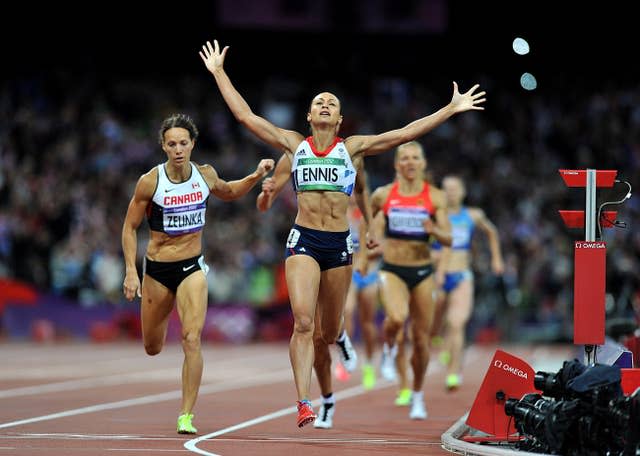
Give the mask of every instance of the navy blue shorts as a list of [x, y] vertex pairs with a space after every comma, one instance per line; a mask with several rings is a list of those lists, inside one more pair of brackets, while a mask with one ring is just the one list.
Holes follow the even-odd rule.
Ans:
[[203, 270], [206, 274], [209, 268], [204, 262], [203, 256], [199, 255], [188, 259], [172, 262], [160, 262], [151, 260], [145, 257], [144, 260], [144, 273], [160, 283], [170, 290], [175, 294], [180, 283], [188, 276], [196, 271]]
[[348, 230], [341, 232], [331, 232], [312, 229], [300, 226], [296, 224], [292, 228], [287, 239], [285, 256], [287, 257], [294, 255], [307, 255], [313, 258], [319, 265], [321, 271], [352, 264], [353, 250], [353, 245], [350, 231]]

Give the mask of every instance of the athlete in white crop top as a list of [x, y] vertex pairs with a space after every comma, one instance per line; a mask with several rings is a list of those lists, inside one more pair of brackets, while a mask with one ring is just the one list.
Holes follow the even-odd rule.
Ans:
[[[312, 99], [307, 116], [312, 134], [307, 138], [299, 132], [282, 129], [254, 113], [239, 92], [235, 89], [224, 69], [224, 60], [229, 48], [220, 49], [218, 41], [203, 45], [200, 55], [205, 65], [214, 77], [221, 94], [236, 119], [260, 140], [284, 153], [287, 158], [280, 161], [274, 174], [274, 184], [271, 190], [263, 191], [258, 202], [259, 207], [266, 210], [270, 205], [273, 197], [284, 185], [293, 170], [298, 200], [298, 213], [287, 245], [286, 277], [294, 320], [294, 328], [290, 344], [290, 356], [298, 398], [297, 426], [303, 426], [315, 420], [315, 426], [324, 428], [331, 427], [335, 402], [331, 389], [331, 359], [328, 345], [337, 341], [342, 323], [344, 304], [352, 273], [347, 214], [350, 174], [365, 156], [377, 155], [423, 135], [440, 125], [453, 115], [470, 110], [482, 110], [485, 92], [476, 92], [478, 85], [461, 94], [455, 82], [451, 102], [436, 112], [414, 121], [401, 128], [376, 135], [353, 135], [341, 141], [338, 134], [342, 120], [340, 99], [330, 92], [321, 92]], [[314, 365], [319, 378], [324, 401], [318, 421], [309, 401], [311, 372]], [[298, 244], [298, 240], [322, 246], [330, 237], [332, 246], [320, 258], [314, 253], [309, 256], [307, 246]], [[313, 160], [302, 163], [301, 147], [308, 156]], [[323, 318], [316, 322], [316, 314]]]
[[[210, 193], [225, 201], [234, 200], [246, 194], [275, 165], [272, 159], [261, 160], [254, 172], [239, 180], [227, 182], [220, 178], [211, 165], [197, 165], [189, 160], [199, 132], [191, 119], [182, 113], [165, 118], [160, 130], [160, 143], [167, 156], [166, 162], [153, 168], [139, 178], [123, 224], [122, 243], [126, 269], [123, 290], [128, 301], [141, 296], [141, 317], [144, 348], [149, 355], [159, 354], [164, 345], [170, 313], [176, 301], [182, 328], [182, 343], [184, 358], [182, 371], [183, 393], [177, 428], [178, 433], [191, 434], [197, 432], [192, 423], [192, 413], [201, 381], [203, 366], [200, 342], [207, 306], [206, 264], [202, 255], [202, 232], [205, 222], [206, 203]], [[137, 230], [146, 213], [149, 221], [150, 237], [146, 251], [142, 284], [141, 285], [136, 264]]]

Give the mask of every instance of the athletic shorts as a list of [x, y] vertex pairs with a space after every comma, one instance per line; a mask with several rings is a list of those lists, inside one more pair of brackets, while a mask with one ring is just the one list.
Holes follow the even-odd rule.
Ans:
[[445, 280], [442, 289], [447, 293], [449, 293], [455, 289], [459, 284], [465, 280], [473, 280], [473, 275], [472, 271], [468, 270], [461, 271], [451, 272], [445, 274]]
[[378, 269], [370, 272], [363, 277], [360, 272], [355, 270], [353, 272], [352, 278], [357, 290], [360, 291], [369, 286], [377, 283], [378, 279]]
[[209, 269], [204, 261], [204, 257], [201, 255], [187, 259], [173, 262], [160, 262], [151, 260], [145, 257], [143, 267], [144, 273], [159, 282], [170, 290], [175, 294], [180, 283], [188, 276], [197, 271], [202, 270], [206, 275]]
[[292, 228], [287, 239], [285, 256], [288, 257], [295, 255], [307, 255], [313, 258], [319, 265], [321, 271], [352, 264], [353, 246], [350, 230], [339, 232], [331, 232], [312, 229], [300, 226], [296, 224]]
[[382, 270], [390, 272], [394, 274], [404, 281], [408, 288], [410, 290], [433, 274], [434, 268], [432, 264], [430, 263], [418, 266], [402, 266], [383, 262], [380, 268]]

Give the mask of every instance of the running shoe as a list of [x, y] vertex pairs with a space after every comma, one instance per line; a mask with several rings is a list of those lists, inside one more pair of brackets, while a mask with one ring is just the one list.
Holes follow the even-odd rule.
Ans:
[[451, 353], [447, 350], [441, 350], [438, 356], [440, 362], [443, 366], [447, 366], [450, 364], [451, 360]]
[[376, 384], [376, 375], [375, 368], [370, 364], [364, 364], [362, 367], [362, 385], [365, 390], [370, 390], [374, 388]]
[[411, 403], [411, 389], [409, 388], [404, 388], [399, 390], [396, 398], [394, 402], [396, 406], [409, 406]]
[[382, 377], [389, 381], [396, 381], [397, 377], [397, 373], [396, 369], [395, 360], [397, 353], [397, 346], [394, 345], [390, 350], [387, 344], [384, 344], [383, 349], [380, 369]]
[[314, 422], [314, 428], [328, 429], [332, 428], [333, 422], [333, 417], [335, 410], [335, 403], [323, 403], [321, 407], [318, 415]]
[[410, 419], [415, 420], [425, 420], [427, 417], [427, 413], [425, 405], [423, 399], [418, 399], [412, 396], [411, 401], [411, 407], [409, 415]]
[[446, 389], [449, 391], [455, 391], [461, 386], [462, 380], [461, 376], [457, 374], [449, 374], [446, 378]]
[[341, 341], [335, 341], [339, 349], [339, 353], [342, 363], [344, 367], [347, 372], [352, 372], [356, 369], [357, 365], [357, 354], [352, 344], [348, 335], [345, 330], [344, 335], [344, 339]]
[[444, 339], [442, 336], [438, 335], [431, 337], [431, 347], [434, 348], [440, 348], [444, 343]]
[[338, 361], [334, 370], [334, 374], [337, 380], [344, 382], [348, 381], [350, 378], [350, 373], [348, 372], [340, 361]]
[[197, 434], [197, 429], [192, 425], [193, 414], [183, 414], [178, 417], [177, 423], [177, 432], [180, 434]]
[[302, 427], [310, 423], [315, 420], [317, 416], [315, 414], [312, 408], [311, 403], [307, 400], [303, 400], [301, 401], [297, 401], [298, 416], [297, 417], [297, 426], [301, 428]]

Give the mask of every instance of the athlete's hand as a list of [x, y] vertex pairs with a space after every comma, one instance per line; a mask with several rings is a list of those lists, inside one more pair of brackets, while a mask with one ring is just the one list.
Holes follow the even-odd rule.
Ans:
[[450, 105], [454, 110], [454, 112], [458, 113], [470, 110], [484, 110], [484, 107], [479, 105], [483, 104], [486, 100], [485, 96], [486, 92], [484, 91], [473, 93], [479, 88], [479, 84], [475, 84], [471, 89], [466, 92], [461, 94], [458, 89], [458, 85], [454, 80], [453, 85], [453, 93]]
[[366, 246], [369, 250], [374, 249], [380, 245], [380, 244], [375, 233], [371, 232], [367, 232], [366, 237]]
[[259, 162], [256, 171], [260, 176], [264, 176], [274, 169], [275, 163], [273, 159], [264, 159]]
[[202, 46], [203, 51], [200, 51], [199, 54], [205, 64], [206, 68], [212, 73], [223, 69], [224, 61], [229, 46], [225, 46], [221, 53], [217, 40], [214, 40], [213, 46], [210, 41], [207, 41], [205, 45]]
[[123, 290], [126, 300], [132, 301], [136, 296], [141, 299], [141, 286], [139, 278], [136, 272], [132, 272], [126, 274], [123, 285]]
[[274, 192], [275, 188], [275, 182], [273, 178], [269, 177], [263, 180], [262, 185], [262, 192], [266, 194], [270, 194]]
[[423, 226], [427, 234], [432, 234], [434, 230], [435, 226], [433, 219], [429, 218], [428, 218], [423, 221]]
[[504, 264], [501, 258], [497, 258], [492, 260], [491, 264], [493, 273], [496, 275], [502, 275], [504, 272], [504, 268], [505, 270]]

